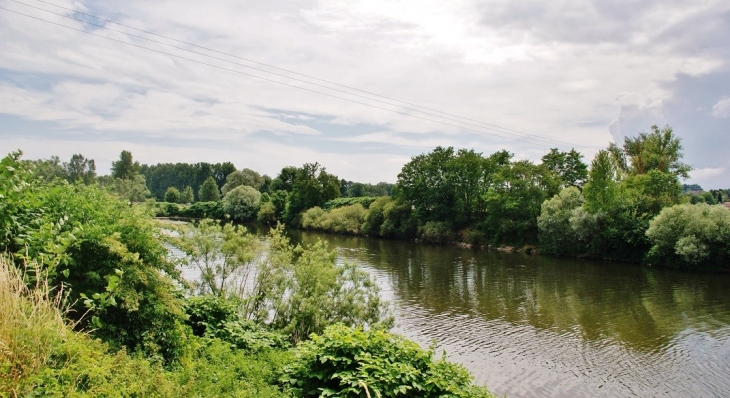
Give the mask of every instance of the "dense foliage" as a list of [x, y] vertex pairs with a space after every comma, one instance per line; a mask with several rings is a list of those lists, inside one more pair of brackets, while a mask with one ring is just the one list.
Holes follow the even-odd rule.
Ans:
[[652, 244], [649, 254], [649, 263], [667, 264], [675, 268], [680, 268], [714, 270], [728, 270], [730, 266], [730, 211], [720, 206], [682, 204], [675, 206], [664, 208], [658, 216], [651, 221], [647, 234]]
[[141, 208], [131, 207], [96, 186], [75, 185], [59, 180], [40, 186], [41, 180], [34, 177], [32, 170], [18, 161], [18, 153], [3, 158], [4, 178], [0, 182], [0, 193], [5, 197], [0, 228], [3, 232], [0, 250], [12, 254], [18, 266], [34, 261], [38, 261], [39, 267], [31, 276], [37, 280], [47, 280], [53, 286], [64, 286], [68, 302], [73, 304], [70, 315], [79, 322], [78, 327], [93, 326], [96, 334], [116, 347], [126, 346], [130, 351], [139, 351], [168, 363], [174, 362], [182, 355], [184, 348], [182, 303], [172, 280], [178, 273], [167, 259], [167, 251], [157, 237], [157, 228]]
[[[207, 221], [181, 229], [170, 223], [163, 228], [148, 216], [148, 206], [135, 206], [98, 185], [71, 184], [59, 178], [49, 181], [36, 173], [32, 164], [20, 162], [18, 152], [0, 160], [0, 233], [0, 249], [12, 258], [0, 257], [0, 395], [23, 396], [214, 396], [281, 397], [292, 395], [281, 389], [283, 367], [292, 360], [290, 343], [299, 343], [337, 323], [387, 328], [393, 322], [372, 278], [353, 264], [338, 264], [334, 254], [321, 243], [305, 248], [291, 245], [280, 227], [274, 229], [265, 244], [239, 227]], [[197, 290], [187, 290], [169, 258], [164, 242], [175, 243], [203, 274]], [[391, 368], [373, 369], [372, 376], [382, 381], [390, 377]], [[460, 370], [456, 374], [470, 384], [468, 375]], [[375, 346], [362, 350], [378, 356]], [[384, 339], [401, 340], [379, 331]], [[168, 202], [164, 207], [184, 206]]]
[[[235, 166], [230, 162], [219, 163], [213, 164], [203, 162], [194, 164], [180, 163], [173, 164], [169, 163], [151, 165], [141, 165], [138, 172], [145, 177], [152, 196], [158, 200], [164, 200], [164, 194], [169, 187], [174, 187], [182, 192], [186, 187], [190, 187], [196, 193], [208, 178], [212, 177], [216, 183], [218, 190], [222, 188], [226, 181], [227, 176], [236, 170]], [[195, 200], [201, 200], [195, 196], [193, 199], [182, 203], [191, 203]]]
[[424, 351], [417, 344], [380, 330], [365, 331], [361, 328], [349, 328], [336, 324], [324, 330], [322, 334], [313, 336], [311, 340], [298, 345], [296, 359], [286, 368], [283, 380], [288, 389], [297, 397], [420, 397], [492, 397], [489, 393], [472, 385], [472, 378], [466, 370], [443, 359], [435, 360], [433, 350]]
[[249, 221], [254, 219], [258, 214], [261, 198], [260, 192], [253, 187], [245, 185], [241, 185], [234, 188], [227, 192], [223, 199], [223, 209], [225, 214], [229, 215], [231, 219], [238, 221]]

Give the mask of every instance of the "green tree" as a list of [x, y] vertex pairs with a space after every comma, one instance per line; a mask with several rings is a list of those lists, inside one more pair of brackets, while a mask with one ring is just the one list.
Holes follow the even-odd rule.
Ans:
[[180, 203], [193, 203], [194, 201], [194, 194], [193, 190], [190, 186], [186, 186], [181, 195], [180, 199]]
[[537, 222], [539, 233], [539, 239], [541, 250], [547, 253], [566, 255], [574, 255], [583, 253], [584, 249], [579, 243], [577, 236], [571, 225], [571, 219], [584, 202], [583, 196], [578, 188], [571, 186], [562, 190], [559, 194], [543, 202], [540, 214], [537, 218]]
[[67, 178], [69, 182], [74, 182], [81, 181], [88, 186], [94, 182], [96, 175], [96, 167], [93, 159], [86, 159], [82, 154], [74, 154], [68, 163], [64, 163], [63, 166], [66, 170]]
[[139, 162], [133, 162], [133, 157], [131, 152], [124, 150], [120, 153], [120, 159], [116, 161], [112, 162], [111, 173], [112, 177], [124, 180], [131, 179], [139, 172], [140, 168]]
[[601, 150], [597, 154], [592, 162], [588, 180], [583, 190], [583, 194], [586, 200], [586, 206], [587, 210], [594, 213], [608, 207], [615, 202], [618, 194], [619, 167], [614, 160], [608, 150]]
[[61, 162], [59, 157], [54, 155], [47, 159], [41, 159], [27, 162], [32, 165], [33, 173], [44, 181], [46, 182], [50, 182], [57, 178], [62, 179], [68, 179], [67, 171]]
[[489, 237], [494, 242], [530, 243], [537, 241], [538, 228], [537, 219], [543, 202], [557, 193], [559, 184], [554, 174], [543, 165], [535, 165], [528, 161], [520, 161], [503, 167], [495, 174], [493, 186], [485, 196], [487, 204], [487, 216], [485, 222]]
[[257, 221], [263, 224], [270, 225], [274, 225], [278, 219], [276, 213], [276, 207], [271, 201], [267, 201], [262, 203], [257, 214]]
[[196, 288], [199, 294], [211, 293], [217, 296], [232, 296], [243, 297], [251, 292], [247, 291], [249, 281], [254, 279], [254, 268], [261, 252], [258, 239], [241, 226], [235, 226], [229, 223], [222, 226], [213, 220], [206, 219], [183, 232], [179, 238], [173, 241], [186, 255], [187, 263], [196, 267], [200, 272], [200, 280], [196, 282]]
[[96, 186], [72, 185], [59, 180], [46, 184], [34, 177], [30, 169], [19, 162], [19, 153], [1, 160], [0, 192], [5, 200], [0, 201], [0, 229], [4, 232], [0, 237], [0, 249], [13, 254], [19, 267], [36, 262], [40, 267], [27, 274], [28, 282], [47, 281], [50, 286], [66, 293], [72, 310], [66, 314], [77, 322], [77, 328], [93, 327], [93, 335], [107, 341], [114, 350], [124, 346], [130, 351], [138, 352], [171, 364], [182, 355], [184, 348], [183, 314], [177, 290], [171, 278], [178, 274], [158, 236], [157, 224], [145, 214], [142, 208], [129, 206]]
[[[291, 184], [291, 191], [288, 196], [288, 201], [283, 218], [287, 223], [292, 223], [299, 217], [300, 213], [315, 206], [321, 206], [328, 201], [335, 198], [340, 197], [339, 186], [339, 178], [326, 172], [325, 168], [316, 163], [308, 163], [299, 168], [297, 168]], [[276, 179], [282, 180], [281, 176]], [[282, 172], [288, 169], [285, 168]]]
[[287, 238], [283, 234], [283, 228], [277, 227], [271, 231], [268, 253], [264, 262], [259, 266], [257, 276], [258, 291], [250, 302], [249, 313], [256, 314], [257, 318], [269, 322], [273, 328], [285, 331], [295, 343], [308, 338], [311, 333], [321, 333], [328, 326], [338, 323], [350, 326], [360, 325], [391, 327], [393, 320], [386, 305], [381, 301], [377, 283], [365, 272], [359, 269], [356, 264], [337, 264], [335, 251], [329, 251], [322, 241], [308, 248], [292, 247]]
[[208, 177], [199, 188], [198, 196], [200, 201], [205, 202], [214, 201], [218, 201], [220, 198], [220, 192], [216, 183], [215, 179], [212, 177]]
[[654, 124], [651, 128], [651, 133], [641, 133], [634, 137], [626, 137], [624, 143], [623, 149], [631, 164], [631, 170], [633, 174], [644, 174], [651, 170], [657, 170], [661, 172], [671, 174], [679, 178], [688, 178], [691, 167], [681, 162], [683, 155], [681, 141], [679, 138], [674, 136], [672, 128], [667, 126], [661, 129]]
[[573, 148], [568, 152], [561, 152], [556, 148], [552, 148], [549, 153], [542, 157], [542, 163], [549, 170], [555, 173], [559, 178], [561, 187], [565, 188], [570, 186], [582, 188], [588, 176], [588, 166], [582, 160], [583, 156]]
[[247, 221], [251, 220], [256, 216], [259, 209], [261, 194], [258, 190], [250, 186], [238, 186], [227, 193], [223, 199], [223, 207], [225, 214], [229, 215], [233, 220], [242, 221]]
[[140, 174], [136, 174], [129, 179], [110, 179], [100, 181], [100, 185], [105, 187], [112, 193], [116, 195], [122, 200], [132, 202], [142, 202], [152, 195], [146, 185], [145, 177]]
[[181, 195], [178, 189], [174, 187], [169, 187], [165, 193], [165, 202], [172, 203], [178, 203], [180, 200]]
[[233, 172], [227, 176], [226, 181], [221, 190], [224, 196], [226, 194], [235, 188], [241, 186], [250, 186], [257, 190], [258, 190], [264, 185], [264, 178], [259, 173], [247, 168], [242, 170]]
[[682, 268], [727, 271], [730, 267], [730, 212], [722, 206], [680, 204], [675, 206], [664, 208], [658, 216], [652, 220], [646, 233], [652, 245], [648, 255], [648, 262], [652, 264], [667, 266], [674, 268]]

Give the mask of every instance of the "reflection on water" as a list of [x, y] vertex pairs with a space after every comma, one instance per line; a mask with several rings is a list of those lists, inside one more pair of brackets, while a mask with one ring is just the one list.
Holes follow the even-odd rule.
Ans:
[[398, 325], [395, 330], [425, 345], [435, 340], [451, 359], [463, 364], [495, 393], [512, 397], [553, 396], [557, 397], [610, 396], [727, 396], [730, 392], [730, 275], [697, 274], [645, 268], [634, 265], [601, 263], [444, 247], [293, 231], [293, 240], [307, 245], [321, 238], [337, 248], [341, 260], [357, 262], [374, 274], [388, 299], [394, 304]]

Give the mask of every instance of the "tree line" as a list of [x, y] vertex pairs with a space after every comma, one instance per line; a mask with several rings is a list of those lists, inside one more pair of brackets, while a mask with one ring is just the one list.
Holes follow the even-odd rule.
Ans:
[[[168, 216], [229, 218], [236, 221], [257, 221], [271, 225], [281, 222], [294, 227], [385, 238], [412, 239], [436, 243], [462, 242], [477, 246], [516, 246], [551, 254], [666, 264], [668, 260], [648, 256], [654, 244], [648, 233], [651, 221], [665, 208], [682, 204], [723, 203], [728, 197], [728, 190], [701, 192], [694, 187], [681, 185], [680, 180], [688, 177], [691, 167], [681, 162], [683, 156], [681, 142], [670, 127], [652, 126], [650, 132], [627, 137], [621, 145], [613, 143], [596, 155], [589, 166], [578, 151], [551, 149], [538, 163], [516, 159], [507, 150], [484, 155], [473, 150], [438, 147], [427, 153], [414, 156], [402, 169], [395, 184], [363, 184], [341, 179], [317, 163], [285, 167], [273, 178], [250, 169], [236, 170], [232, 163], [160, 164], [149, 166], [133, 162], [130, 153], [123, 151], [108, 177], [96, 177], [98, 182], [134, 202], [151, 196], [161, 202], [150, 204], [158, 216]], [[57, 158], [37, 162], [38, 171], [46, 180], [65, 175], [87, 183], [92, 182], [93, 162], [75, 154], [70, 162], [61, 164]], [[698, 248], [717, 247], [702, 241]]]

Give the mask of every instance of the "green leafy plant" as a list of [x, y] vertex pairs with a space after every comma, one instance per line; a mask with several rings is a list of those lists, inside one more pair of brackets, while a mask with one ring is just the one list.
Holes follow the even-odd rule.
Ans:
[[472, 378], [463, 367], [448, 362], [445, 358], [435, 359], [433, 349], [423, 350], [415, 343], [381, 330], [366, 330], [337, 325], [326, 328], [321, 335], [313, 335], [310, 340], [299, 344], [294, 361], [285, 368], [282, 382], [289, 392], [298, 397], [424, 397], [491, 397], [487, 390], [472, 385]]

